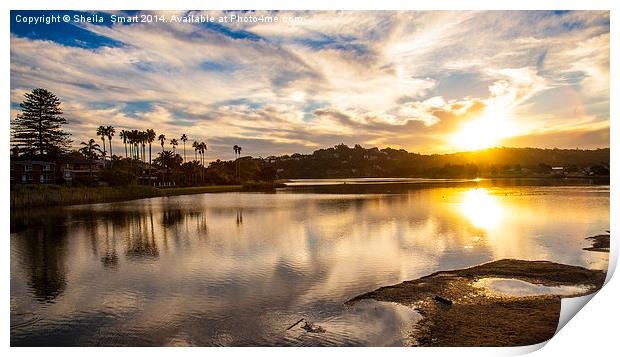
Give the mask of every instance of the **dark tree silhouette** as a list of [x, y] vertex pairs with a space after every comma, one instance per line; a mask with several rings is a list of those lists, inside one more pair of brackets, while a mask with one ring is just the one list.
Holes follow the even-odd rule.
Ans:
[[106, 156], [106, 149], [105, 140], [108, 135], [108, 129], [106, 126], [102, 125], [101, 125], [97, 128], [96, 133], [98, 135], [99, 135], [102, 141], [103, 158], [105, 162]]
[[194, 141], [192, 145], [193, 149], [194, 147], [195, 155], [195, 161], [198, 161], [197, 157], [197, 153], [199, 149], [199, 143], [196, 141]]
[[112, 147], [112, 143], [111, 145], [112, 138], [115, 134], [115, 128], [112, 126], [110, 125], [106, 127], [106, 133], [108, 140], [110, 152], [110, 159], [111, 161], [113, 156]]
[[61, 102], [53, 93], [45, 89], [37, 88], [24, 95], [25, 99], [20, 105], [21, 109], [21, 113], [17, 115], [12, 124], [13, 138], [14, 144], [20, 145], [21, 150], [31, 155], [52, 156], [64, 152], [68, 147], [71, 141], [69, 139], [70, 134], [62, 130], [61, 126], [67, 123], [66, 119], [62, 116], [62, 111], [60, 107]]
[[82, 147], [78, 151], [89, 160], [89, 175], [92, 179], [92, 171], [93, 161], [99, 159], [99, 156], [102, 152], [99, 145], [95, 141], [92, 137], [88, 142], [81, 142]]
[[187, 135], [186, 134], [182, 134], [180, 138], [180, 139], [183, 143], [183, 160], [186, 161], [186, 157], [185, 144], [188, 139]]
[[125, 130], [121, 130], [119, 134], [119, 136], [123, 141], [123, 142], [125, 149], [125, 158], [127, 158], [128, 157], [127, 142], [129, 138], [129, 132]]

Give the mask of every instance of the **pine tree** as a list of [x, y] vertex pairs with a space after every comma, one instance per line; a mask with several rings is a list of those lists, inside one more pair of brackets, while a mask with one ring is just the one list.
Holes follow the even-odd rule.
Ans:
[[12, 124], [13, 136], [13, 143], [20, 145], [21, 151], [33, 156], [40, 155], [41, 157], [48, 156], [54, 156], [66, 150], [71, 142], [69, 139], [70, 134], [62, 130], [61, 126], [67, 122], [65, 118], [61, 116], [60, 101], [53, 93], [45, 89], [37, 88], [25, 94], [25, 99], [20, 105], [22, 112], [16, 116]]

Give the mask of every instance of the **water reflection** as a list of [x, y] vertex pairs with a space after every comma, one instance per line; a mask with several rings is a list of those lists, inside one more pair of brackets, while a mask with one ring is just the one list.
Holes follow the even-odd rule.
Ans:
[[118, 264], [118, 255], [116, 249], [116, 238], [114, 234], [110, 235], [109, 228], [109, 224], [106, 224], [105, 234], [104, 239], [104, 252], [100, 259], [104, 267], [113, 269], [117, 268]]
[[28, 239], [23, 239], [16, 242], [18, 248], [22, 253], [19, 257], [28, 279], [31, 290], [35, 299], [47, 303], [52, 303], [65, 290], [67, 283], [67, 267], [66, 256], [67, 242], [66, 231], [61, 227], [51, 227], [39, 229], [36, 233]]
[[242, 209], [237, 209], [236, 216], [236, 222], [237, 226], [239, 226], [243, 224], [243, 213]]
[[[240, 193], [195, 195], [139, 200], [119, 203], [78, 206], [39, 212], [11, 212], [11, 344], [16, 345], [151, 345], [184, 344], [206, 345], [373, 344], [378, 336], [369, 326], [352, 326], [351, 310], [342, 305], [347, 299], [373, 289], [426, 275], [438, 270], [459, 268], [502, 258], [546, 260], [601, 269], [607, 266], [607, 254], [582, 250], [585, 238], [609, 229], [609, 187], [511, 187], [507, 188], [443, 187], [418, 189], [410, 186], [405, 189], [359, 193], [312, 193], [288, 189], [274, 194]], [[290, 337], [283, 330], [301, 317], [311, 318], [332, 329], [327, 340]], [[385, 330], [385, 341], [401, 341], [400, 319], [389, 319], [387, 313], [367, 317]]]
[[464, 216], [469, 219], [472, 224], [477, 227], [486, 230], [494, 228], [502, 224], [504, 216], [504, 209], [497, 198], [491, 195], [487, 188], [473, 188], [463, 192], [462, 196], [462, 200], [460, 204], [460, 208]]
[[483, 278], [475, 282], [474, 286], [486, 289], [488, 291], [492, 294], [503, 296], [515, 296], [519, 297], [524, 296], [553, 295], [565, 296], [566, 295], [582, 295], [592, 288], [591, 286], [579, 285], [569, 285], [549, 286], [541, 284], [535, 284], [517, 279], [495, 278]]

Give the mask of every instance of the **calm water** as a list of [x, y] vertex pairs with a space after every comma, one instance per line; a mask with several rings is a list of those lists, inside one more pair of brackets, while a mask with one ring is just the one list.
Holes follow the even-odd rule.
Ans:
[[[609, 186], [495, 186], [495, 182], [443, 182], [436, 184], [413, 183], [318, 185], [287, 188], [274, 193], [229, 193], [192, 195], [11, 213], [11, 345], [407, 345], [407, 337], [419, 315], [413, 309], [395, 304], [364, 301], [349, 307], [342, 304], [349, 299], [378, 287], [416, 278], [439, 270], [460, 268], [503, 258], [546, 260], [606, 270], [608, 254], [581, 250], [589, 244], [583, 239], [609, 230]], [[325, 329], [325, 333], [308, 333], [299, 326], [286, 330], [302, 317]]]

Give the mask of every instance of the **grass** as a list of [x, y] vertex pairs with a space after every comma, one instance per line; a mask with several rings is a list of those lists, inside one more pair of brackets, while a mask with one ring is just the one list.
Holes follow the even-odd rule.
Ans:
[[159, 189], [148, 186], [126, 186], [104, 187], [69, 187], [54, 185], [30, 185], [10, 190], [10, 208], [25, 208], [45, 206], [53, 206], [79, 204], [108, 202], [160, 196]]
[[149, 186], [125, 186], [103, 187], [70, 187], [55, 185], [29, 185], [11, 189], [10, 196], [10, 209], [17, 209], [50, 206], [72, 205], [79, 204], [100, 203], [154, 197], [182, 195], [204, 193], [229, 192], [241, 190], [242, 185], [229, 185], [173, 188], [167, 188], [161, 189]]

